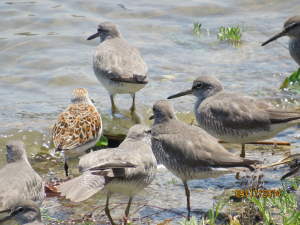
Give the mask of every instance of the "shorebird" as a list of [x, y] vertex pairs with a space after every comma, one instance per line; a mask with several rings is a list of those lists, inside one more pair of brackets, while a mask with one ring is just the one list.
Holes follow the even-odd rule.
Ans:
[[152, 149], [157, 161], [165, 165], [168, 170], [176, 176], [181, 179], [184, 185], [187, 199], [187, 208], [190, 214], [190, 193], [187, 182], [190, 180], [197, 179], [216, 178], [224, 174], [235, 172], [250, 172], [254, 170], [253, 165], [259, 161], [244, 159], [239, 157], [227, 151], [223, 146], [219, 144], [217, 140], [202, 129], [198, 127], [189, 125], [177, 119], [172, 104], [167, 100], [160, 100], [153, 105], [153, 115], [149, 119], [155, 119], [154, 124], [151, 129], [152, 139]]
[[0, 224], [8, 220], [13, 220], [17, 221], [20, 225], [44, 225], [43, 220], [42, 221], [40, 210], [36, 202], [29, 200], [24, 200], [16, 203], [11, 210], [11, 211], [9, 215], [2, 218], [0, 218]]
[[133, 101], [131, 108], [132, 114], [135, 109], [135, 93], [144, 87], [148, 83], [147, 76], [148, 68], [142, 57], [141, 53], [124, 40], [117, 24], [110, 22], [104, 22], [98, 25], [97, 33], [89, 37], [87, 40], [91, 40], [100, 36], [100, 44], [95, 53], [93, 61], [93, 67], [95, 75], [108, 92], [110, 96], [113, 114], [116, 110], [116, 107], [114, 103], [114, 98], [116, 94], [131, 94]]
[[237, 143], [242, 143], [242, 150], [241, 157], [245, 157], [245, 143], [263, 140], [271, 138], [280, 132], [300, 122], [300, 113], [296, 112], [280, 110], [273, 107], [261, 101], [249, 96], [243, 96], [233, 93], [226, 92], [218, 79], [212, 76], [200, 76], [194, 80], [192, 88], [168, 97], [168, 99], [176, 98], [184, 95], [191, 94], [197, 97], [197, 100], [194, 106], [194, 111], [196, 119], [201, 128], [208, 132], [209, 134], [226, 142]]
[[95, 146], [101, 136], [102, 132], [102, 122], [101, 117], [96, 108], [90, 99], [87, 90], [83, 88], [75, 88], [72, 94], [71, 105], [67, 109], [60, 114], [55, 123], [52, 132], [53, 141], [55, 146], [55, 150], [63, 153], [65, 158], [65, 162], [64, 169], [65, 167], [66, 176], [68, 176], [68, 171], [67, 158], [77, 157], [83, 154], [87, 150]]
[[296, 15], [286, 19], [284, 23], [283, 29], [282, 31], [275, 35], [261, 45], [263, 46], [283, 36], [288, 36], [289, 38], [289, 51], [291, 56], [298, 65], [300, 65], [300, 19], [300, 15]]
[[0, 211], [5, 211], [9, 210], [18, 202], [22, 200], [31, 200], [35, 202], [40, 206], [44, 198], [44, 190], [43, 183], [41, 178], [32, 168], [27, 158], [25, 147], [24, 143], [19, 140], [10, 140], [6, 146], [7, 151], [6, 155], [7, 159], [7, 163], [0, 171]]
[[118, 193], [128, 195], [129, 199], [125, 214], [126, 218], [128, 218], [130, 208], [133, 197], [151, 183], [155, 177], [157, 165], [156, 160], [151, 150], [150, 127], [138, 124], [131, 127], [125, 140], [120, 145], [118, 148], [101, 150], [84, 155], [80, 160], [79, 165], [79, 170], [84, 173], [84, 174], [65, 183], [57, 187], [59, 192], [62, 192], [61, 195], [75, 202], [80, 202], [90, 197], [102, 189], [107, 190], [107, 198], [105, 211], [111, 223], [114, 224], [108, 205], [109, 204], [109, 200], [113, 193]]

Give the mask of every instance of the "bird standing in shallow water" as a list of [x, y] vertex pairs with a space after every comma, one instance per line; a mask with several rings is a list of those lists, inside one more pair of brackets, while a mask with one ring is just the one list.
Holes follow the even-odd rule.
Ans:
[[40, 210], [36, 202], [29, 200], [24, 200], [16, 203], [11, 210], [11, 211], [9, 215], [2, 218], [0, 218], [0, 224], [8, 220], [13, 220], [17, 221], [20, 225], [44, 225], [43, 220], [42, 221]]
[[135, 48], [131, 46], [124, 40], [117, 24], [110, 22], [104, 22], [98, 25], [97, 33], [89, 37], [87, 40], [89, 40], [100, 37], [100, 44], [98, 47], [94, 56], [93, 65], [94, 72], [99, 81], [107, 90], [110, 96], [113, 114], [116, 110], [116, 107], [114, 103], [114, 98], [116, 94], [131, 94], [133, 101], [131, 108], [132, 114], [135, 109], [135, 93], [144, 87], [148, 83], [147, 76], [148, 68], [142, 57], [141, 53]]
[[[79, 170], [84, 173], [84, 174], [65, 183], [57, 187], [59, 192], [62, 192], [61, 195], [75, 202], [80, 202], [90, 197], [102, 189], [107, 190], [107, 198], [105, 211], [111, 223], [114, 224], [108, 205], [109, 204], [109, 200], [113, 193], [118, 193], [128, 195], [129, 199], [125, 214], [126, 218], [128, 218], [130, 208], [133, 197], [151, 183], [155, 177], [157, 165], [156, 160], [151, 150], [150, 127], [138, 124], [131, 127], [125, 140], [120, 145], [118, 148], [106, 149], [93, 152], [83, 156], [80, 160], [79, 165]], [[125, 218], [125, 224], [127, 222]]]
[[300, 65], [300, 15], [297, 15], [290, 17], [285, 20], [283, 30], [277, 34], [275, 35], [261, 45], [263, 46], [283, 36], [288, 36], [289, 38], [289, 51], [291, 56], [298, 65]]
[[187, 198], [187, 208], [190, 214], [190, 192], [187, 183], [190, 180], [197, 179], [216, 178], [224, 174], [235, 172], [250, 172], [255, 169], [251, 166], [259, 161], [244, 159], [239, 157], [227, 151], [218, 141], [203, 130], [201, 128], [189, 125], [177, 119], [172, 104], [166, 100], [160, 100], [153, 105], [153, 113], [154, 115], [149, 118], [155, 120], [152, 129], [151, 127], [152, 141], [152, 149], [157, 161], [165, 165], [166, 168], [176, 176], [181, 179], [184, 185]]
[[168, 97], [168, 99], [176, 98], [184, 95], [191, 94], [197, 97], [197, 100], [194, 106], [194, 111], [196, 119], [201, 128], [208, 132], [211, 135], [224, 141], [232, 143], [242, 143], [242, 150], [241, 157], [245, 157], [245, 143], [263, 140], [271, 138], [278, 134], [280, 132], [300, 122], [300, 113], [291, 111], [287, 111], [276, 109], [265, 103], [249, 96], [243, 96], [233, 93], [226, 92], [218, 79], [212, 76], [200, 76], [194, 80], [192, 88], [174, 95]]
[[7, 163], [0, 171], [0, 211], [5, 211], [9, 210], [18, 202], [22, 200], [30, 200], [35, 201], [39, 206], [43, 202], [44, 196], [44, 188], [43, 183], [41, 178], [32, 168], [28, 161], [25, 148], [25, 144], [20, 140], [10, 140], [6, 146], [7, 151], [6, 155], [7, 159]]
[[53, 141], [55, 146], [55, 150], [63, 153], [65, 157], [65, 168], [66, 176], [68, 176], [68, 171], [67, 158], [76, 157], [83, 154], [87, 150], [95, 146], [101, 136], [102, 132], [102, 122], [101, 117], [96, 108], [90, 99], [87, 90], [83, 88], [75, 88], [72, 94], [71, 105], [63, 112], [60, 115], [57, 119], [54, 125], [52, 132]]

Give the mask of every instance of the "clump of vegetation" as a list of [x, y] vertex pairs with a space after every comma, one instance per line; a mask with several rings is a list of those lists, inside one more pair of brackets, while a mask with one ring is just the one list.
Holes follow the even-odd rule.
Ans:
[[239, 26], [230, 28], [229, 27], [225, 27], [221, 26], [220, 28], [219, 26], [219, 31], [218, 36], [217, 34], [218, 39], [223, 40], [228, 39], [226, 40], [236, 41], [236, 42], [240, 41], [242, 34], [248, 29], [246, 28], [240, 28]]
[[198, 221], [196, 217], [194, 216], [191, 217], [189, 221], [187, 218], [183, 218], [182, 220], [178, 221], [178, 224], [183, 225], [196, 225], [200, 224], [203, 225], [214, 225], [219, 214], [225, 206], [229, 200], [226, 198], [217, 203], [217, 205], [216, 206], [214, 202], [213, 204], [213, 208], [209, 210], [208, 217], [207, 219], [203, 214], [201, 221]]
[[178, 180], [177, 180], [173, 178], [170, 182], [169, 180], [169, 184], [173, 184], [174, 185], [178, 183]]
[[285, 79], [280, 88], [280, 89], [284, 90], [288, 90], [293, 91], [300, 92], [300, 67], [298, 70], [291, 75]]
[[201, 23], [197, 22], [195, 22], [194, 25], [193, 31], [193, 35], [199, 35], [202, 31], [201, 27]]

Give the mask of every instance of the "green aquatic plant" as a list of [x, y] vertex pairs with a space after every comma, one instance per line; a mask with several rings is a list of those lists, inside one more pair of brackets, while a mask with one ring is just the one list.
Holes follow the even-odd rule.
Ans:
[[284, 90], [288, 90], [293, 91], [300, 92], [300, 67], [299, 69], [284, 80], [280, 88], [280, 89]]
[[[286, 190], [287, 188], [285, 183], [283, 182], [281, 187], [279, 188], [280, 192], [280, 196], [263, 197], [262, 196], [258, 198], [254, 196], [248, 196], [247, 199], [253, 202], [257, 205], [265, 220], [264, 224], [268, 225], [275, 224], [274, 220], [272, 219], [273, 215], [272, 216], [272, 211], [279, 210], [279, 215], [281, 216], [282, 224], [287, 225], [293, 224], [294, 225], [300, 225], [300, 213], [297, 209], [297, 203], [296, 198], [294, 193], [288, 193]], [[299, 184], [298, 178], [296, 181], [290, 180], [292, 186], [297, 189]]]
[[199, 223], [196, 217], [194, 216], [192, 216], [189, 221], [187, 218], [182, 218], [182, 220], [178, 221], [178, 224], [183, 225], [198, 225]]
[[212, 209], [209, 210], [208, 215], [208, 220], [203, 214], [201, 221], [198, 221], [196, 217], [194, 216], [191, 217], [189, 221], [187, 218], [183, 218], [179, 221], [177, 222], [181, 225], [199, 225], [197, 224], [206, 225], [214, 225], [219, 214], [225, 206], [229, 200], [226, 198], [217, 203], [217, 205], [216, 206], [214, 202], [213, 205]]
[[201, 23], [198, 22], [194, 22], [193, 35], [199, 35], [202, 31], [201, 27]]
[[169, 180], [169, 184], [171, 184], [176, 185], [174, 184], [178, 183], [178, 180], [177, 180], [173, 178], [170, 182]]
[[239, 26], [230, 28], [229, 27], [225, 27], [221, 26], [220, 28], [219, 26], [219, 33], [217, 35], [218, 39], [222, 40], [226, 40], [225, 39], [238, 42], [240, 40], [243, 33], [244, 32], [248, 29], [246, 28], [240, 28]]
[[97, 148], [98, 148], [102, 146], [107, 146], [108, 145], [108, 141], [102, 134], [99, 140], [94, 147]]

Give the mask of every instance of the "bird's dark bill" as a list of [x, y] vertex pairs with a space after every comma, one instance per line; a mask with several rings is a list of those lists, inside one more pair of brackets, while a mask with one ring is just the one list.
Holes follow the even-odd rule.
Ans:
[[154, 119], [154, 115], [153, 115], [149, 117], [149, 121], [150, 120]]
[[0, 223], [7, 221], [12, 219], [10, 215], [6, 216], [2, 218], [0, 218]]
[[99, 37], [99, 33], [96, 33], [94, 34], [87, 39], [87, 40], [91, 40], [95, 38]]
[[284, 31], [281, 32], [275, 35], [262, 44], [262, 46], [263, 46], [281, 37], [285, 35], [287, 33]]
[[174, 95], [169, 96], [167, 99], [170, 99], [180, 97], [185, 95], [192, 94], [192, 89], [188, 89], [184, 91], [176, 94]]

